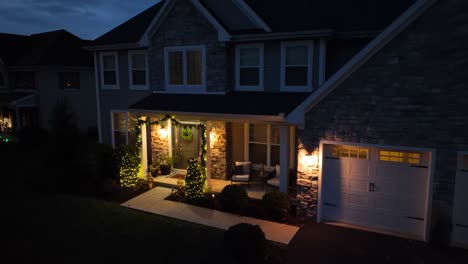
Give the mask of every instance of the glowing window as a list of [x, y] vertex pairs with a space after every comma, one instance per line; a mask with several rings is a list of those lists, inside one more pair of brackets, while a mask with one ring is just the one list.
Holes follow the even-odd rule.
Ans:
[[403, 163], [418, 164], [420, 163], [421, 154], [416, 152], [406, 152], [400, 151], [384, 150], [380, 150], [379, 153], [379, 160], [384, 161]]
[[332, 155], [336, 157], [345, 157], [363, 159], [368, 159], [369, 148], [364, 148], [349, 146], [334, 146]]

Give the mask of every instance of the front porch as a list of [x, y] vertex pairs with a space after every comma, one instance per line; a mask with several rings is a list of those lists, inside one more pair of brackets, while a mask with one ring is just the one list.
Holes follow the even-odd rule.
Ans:
[[[173, 116], [138, 112], [128, 114], [130, 120], [135, 120], [140, 132], [140, 137], [142, 156], [142, 172], [148, 172], [149, 165], [157, 166], [161, 156], [169, 157], [173, 160], [171, 174], [153, 177], [156, 185], [177, 186], [178, 179], [174, 177], [175, 173], [185, 175], [189, 159], [198, 159], [199, 163], [205, 168], [205, 191], [212, 193], [220, 193], [223, 188], [231, 183], [230, 177], [236, 162], [252, 162], [251, 171], [257, 171], [262, 168], [266, 171], [272, 171], [279, 167], [279, 186], [271, 186], [266, 183], [266, 179], [251, 174], [249, 182], [233, 182], [244, 186], [250, 197], [260, 199], [267, 192], [275, 188], [287, 193], [290, 189], [289, 171], [295, 167], [296, 156], [295, 139], [295, 127], [288, 125], [279, 117], [237, 117], [223, 117], [185, 115]], [[142, 173], [141, 176], [146, 178], [148, 173]], [[285, 166], [277, 166], [282, 163]]]

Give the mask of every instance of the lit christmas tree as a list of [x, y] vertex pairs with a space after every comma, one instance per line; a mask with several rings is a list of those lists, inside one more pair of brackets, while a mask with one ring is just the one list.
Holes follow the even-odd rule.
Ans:
[[197, 159], [191, 159], [190, 158], [185, 181], [185, 194], [188, 199], [202, 198], [203, 196], [204, 178], [202, 174], [201, 167], [198, 162]]

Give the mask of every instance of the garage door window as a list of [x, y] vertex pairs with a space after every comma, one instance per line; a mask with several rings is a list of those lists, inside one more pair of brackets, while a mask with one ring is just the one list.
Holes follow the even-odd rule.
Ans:
[[349, 146], [334, 146], [333, 149], [333, 156], [336, 157], [344, 157], [353, 158], [364, 159], [368, 159], [368, 157], [369, 149]]
[[400, 163], [419, 164], [420, 162], [420, 153], [414, 152], [389, 151], [385, 150], [380, 150], [379, 153], [379, 160], [383, 161], [396, 162]]

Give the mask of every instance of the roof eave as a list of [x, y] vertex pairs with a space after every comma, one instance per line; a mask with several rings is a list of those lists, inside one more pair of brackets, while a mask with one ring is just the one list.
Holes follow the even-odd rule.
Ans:
[[111, 44], [99, 45], [83, 46], [83, 49], [88, 51], [92, 51], [111, 50], [127, 49], [138, 48], [145, 48], [145, 46], [143, 46], [138, 43], [120, 43], [116, 44]]
[[245, 41], [271, 40], [282, 39], [286, 39], [309, 38], [318, 38], [329, 37], [333, 35], [333, 30], [329, 29], [323, 29], [321, 30], [306, 31], [284, 32], [262, 33], [249, 34], [235, 35], [232, 36], [232, 41], [236, 42]]

